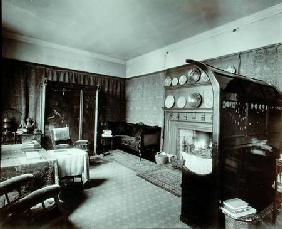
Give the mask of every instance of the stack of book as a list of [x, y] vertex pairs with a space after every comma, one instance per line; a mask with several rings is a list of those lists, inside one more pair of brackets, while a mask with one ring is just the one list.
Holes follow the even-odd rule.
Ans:
[[256, 209], [250, 206], [249, 205], [248, 203], [238, 198], [233, 198], [235, 199], [230, 199], [223, 202], [222, 212], [235, 219], [239, 219], [241, 217], [245, 217], [250, 216], [256, 213]]
[[27, 141], [23, 143], [21, 148], [23, 152], [24, 151], [31, 151], [39, 149], [41, 149], [41, 145], [35, 140], [30, 140], [32, 141]]

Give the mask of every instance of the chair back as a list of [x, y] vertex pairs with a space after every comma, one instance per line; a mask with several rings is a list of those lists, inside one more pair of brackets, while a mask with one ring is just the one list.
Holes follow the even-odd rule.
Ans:
[[54, 149], [56, 146], [62, 144], [66, 144], [71, 145], [72, 143], [70, 137], [69, 127], [65, 127], [61, 128], [53, 128], [51, 132], [51, 137]]

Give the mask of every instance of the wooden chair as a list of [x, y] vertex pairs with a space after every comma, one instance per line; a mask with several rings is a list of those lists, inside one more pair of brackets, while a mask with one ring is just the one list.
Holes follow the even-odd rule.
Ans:
[[[87, 153], [89, 157], [88, 150], [88, 140], [80, 140], [76, 141], [73, 145], [73, 143], [70, 137], [69, 127], [65, 127], [61, 128], [54, 128], [51, 132], [51, 138], [54, 150], [58, 150], [62, 149], [68, 151], [68, 149], [75, 148], [80, 149], [86, 152], [88, 152]], [[72, 184], [74, 184], [75, 178], [80, 178], [81, 187], [83, 187], [82, 171], [81, 173], [69, 175], [68, 173], [64, 176], [60, 176], [60, 180], [62, 185], [64, 185], [63, 180], [72, 180]], [[63, 156], [65, 154], [62, 152], [58, 152], [58, 162], [59, 168], [60, 166], [60, 162], [61, 160], [59, 158]], [[63, 164], [69, 163], [67, 161], [63, 161]], [[81, 155], [82, 157], [85, 155]], [[72, 166], [68, 166], [69, 168]]]
[[73, 142], [70, 137], [69, 127], [63, 127], [59, 128], [53, 128], [51, 132], [51, 138], [52, 144], [54, 149], [71, 148], [73, 147], [75, 148], [79, 148], [85, 150], [88, 154], [88, 148], [89, 144], [88, 140], [78, 140], [73, 143]]
[[[32, 174], [23, 174], [9, 179], [0, 183], [0, 196], [5, 195], [7, 203], [8, 204], [12, 203], [11, 202], [15, 201], [21, 197], [22, 195], [21, 191], [21, 187], [29, 181], [33, 180], [33, 178], [34, 178]], [[10, 200], [8, 193], [12, 192], [12, 191], [16, 190], [17, 191], [19, 195], [18, 198], [14, 199], [15, 200]]]
[[[58, 199], [58, 195], [60, 191], [60, 186], [56, 184], [47, 186], [36, 190], [24, 196], [22, 194], [21, 190], [22, 186], [26, 185], [29, 181], [33, 180], [34, 178], [32, 174], [24, 174], [9, 179], [0, 183], [0, 196], [5, 195], [7, 203], [0, 209], [0, 214], [2, 219], [4, 219], [0, 221], [4, 223], [12, 217], [20, 214], [26, 212], [31, 212], [31, 208], [41, 202], [44, 209], [45, 207], [43, 202], [49, 198], [54, 198], [55, 202], [58, 206], [59, 201]], [[10, 199], [8, 194], [15, 190], [19, 192], [19, 196], [13, 200]]]

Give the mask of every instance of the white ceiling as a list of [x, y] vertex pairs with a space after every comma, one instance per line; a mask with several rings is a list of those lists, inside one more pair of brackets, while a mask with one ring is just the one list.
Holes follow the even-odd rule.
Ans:
[[170, 44], [193, 36], [229, 22], [262, 10], [271, 6], [281, 3], [281, 0], [2, 0], [2, 25], [4, 30], [10, 32], [58, 44], [91, 52], [98, 53], [123, 60], [127, 60]]

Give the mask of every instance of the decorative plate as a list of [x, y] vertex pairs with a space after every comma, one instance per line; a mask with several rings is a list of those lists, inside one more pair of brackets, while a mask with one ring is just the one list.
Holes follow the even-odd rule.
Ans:
[[201, 73], [201, 77], [200, 77], [203, 82], [208, 82], [209, 80], [209, 78], [206, 73], [202, 71]]
[[179, 79], [179, 83], [180, 85], [184, 85], [187, 81], [187, 79], [188, 79], [186, 75], [181, 75]]
[[189, 106], [189, 107], [194, 108], [196, 108], [200, 106], [202, 102], [202, 96], [198, 93], [194, 93], [190, 95], [189, 94], [187, 102]]
[[174, 101], [174, 96], [170, 95], [168, 95], [165, 100], [165, 106], [166, 108], [170, 108], [173, 107], [175, 100]]
[[210, 108], [213, 107], [213, 96], [209, 96], [211, 97], [205, 97], [205, 101], [204, 102], [206, 106], [206, 107]]
[[175, 76], [172, 80], [172, 85], [175, 86], [178, 84], [178, 78], [176, 77]]
[[189, 70], [187, 74], [188, 74], [189, 78], [192, 82], [196, 82], [200, 80], [201, 76], [201, 74], [200, 70], [196, 68], [193, 68]]
[[189, 78], [190, 78], [193, 74], [194, 69], [192, 68], [188, 70], [187, 74]]
[[186, 104], [186, 98], [182, 96], [178, 98], [177, 103], [177, 107], [180, 108], [184, 108]]
[[165, 86], [170, 86], [172, 81], [170, 77], [167, 77], [165, 80]]

